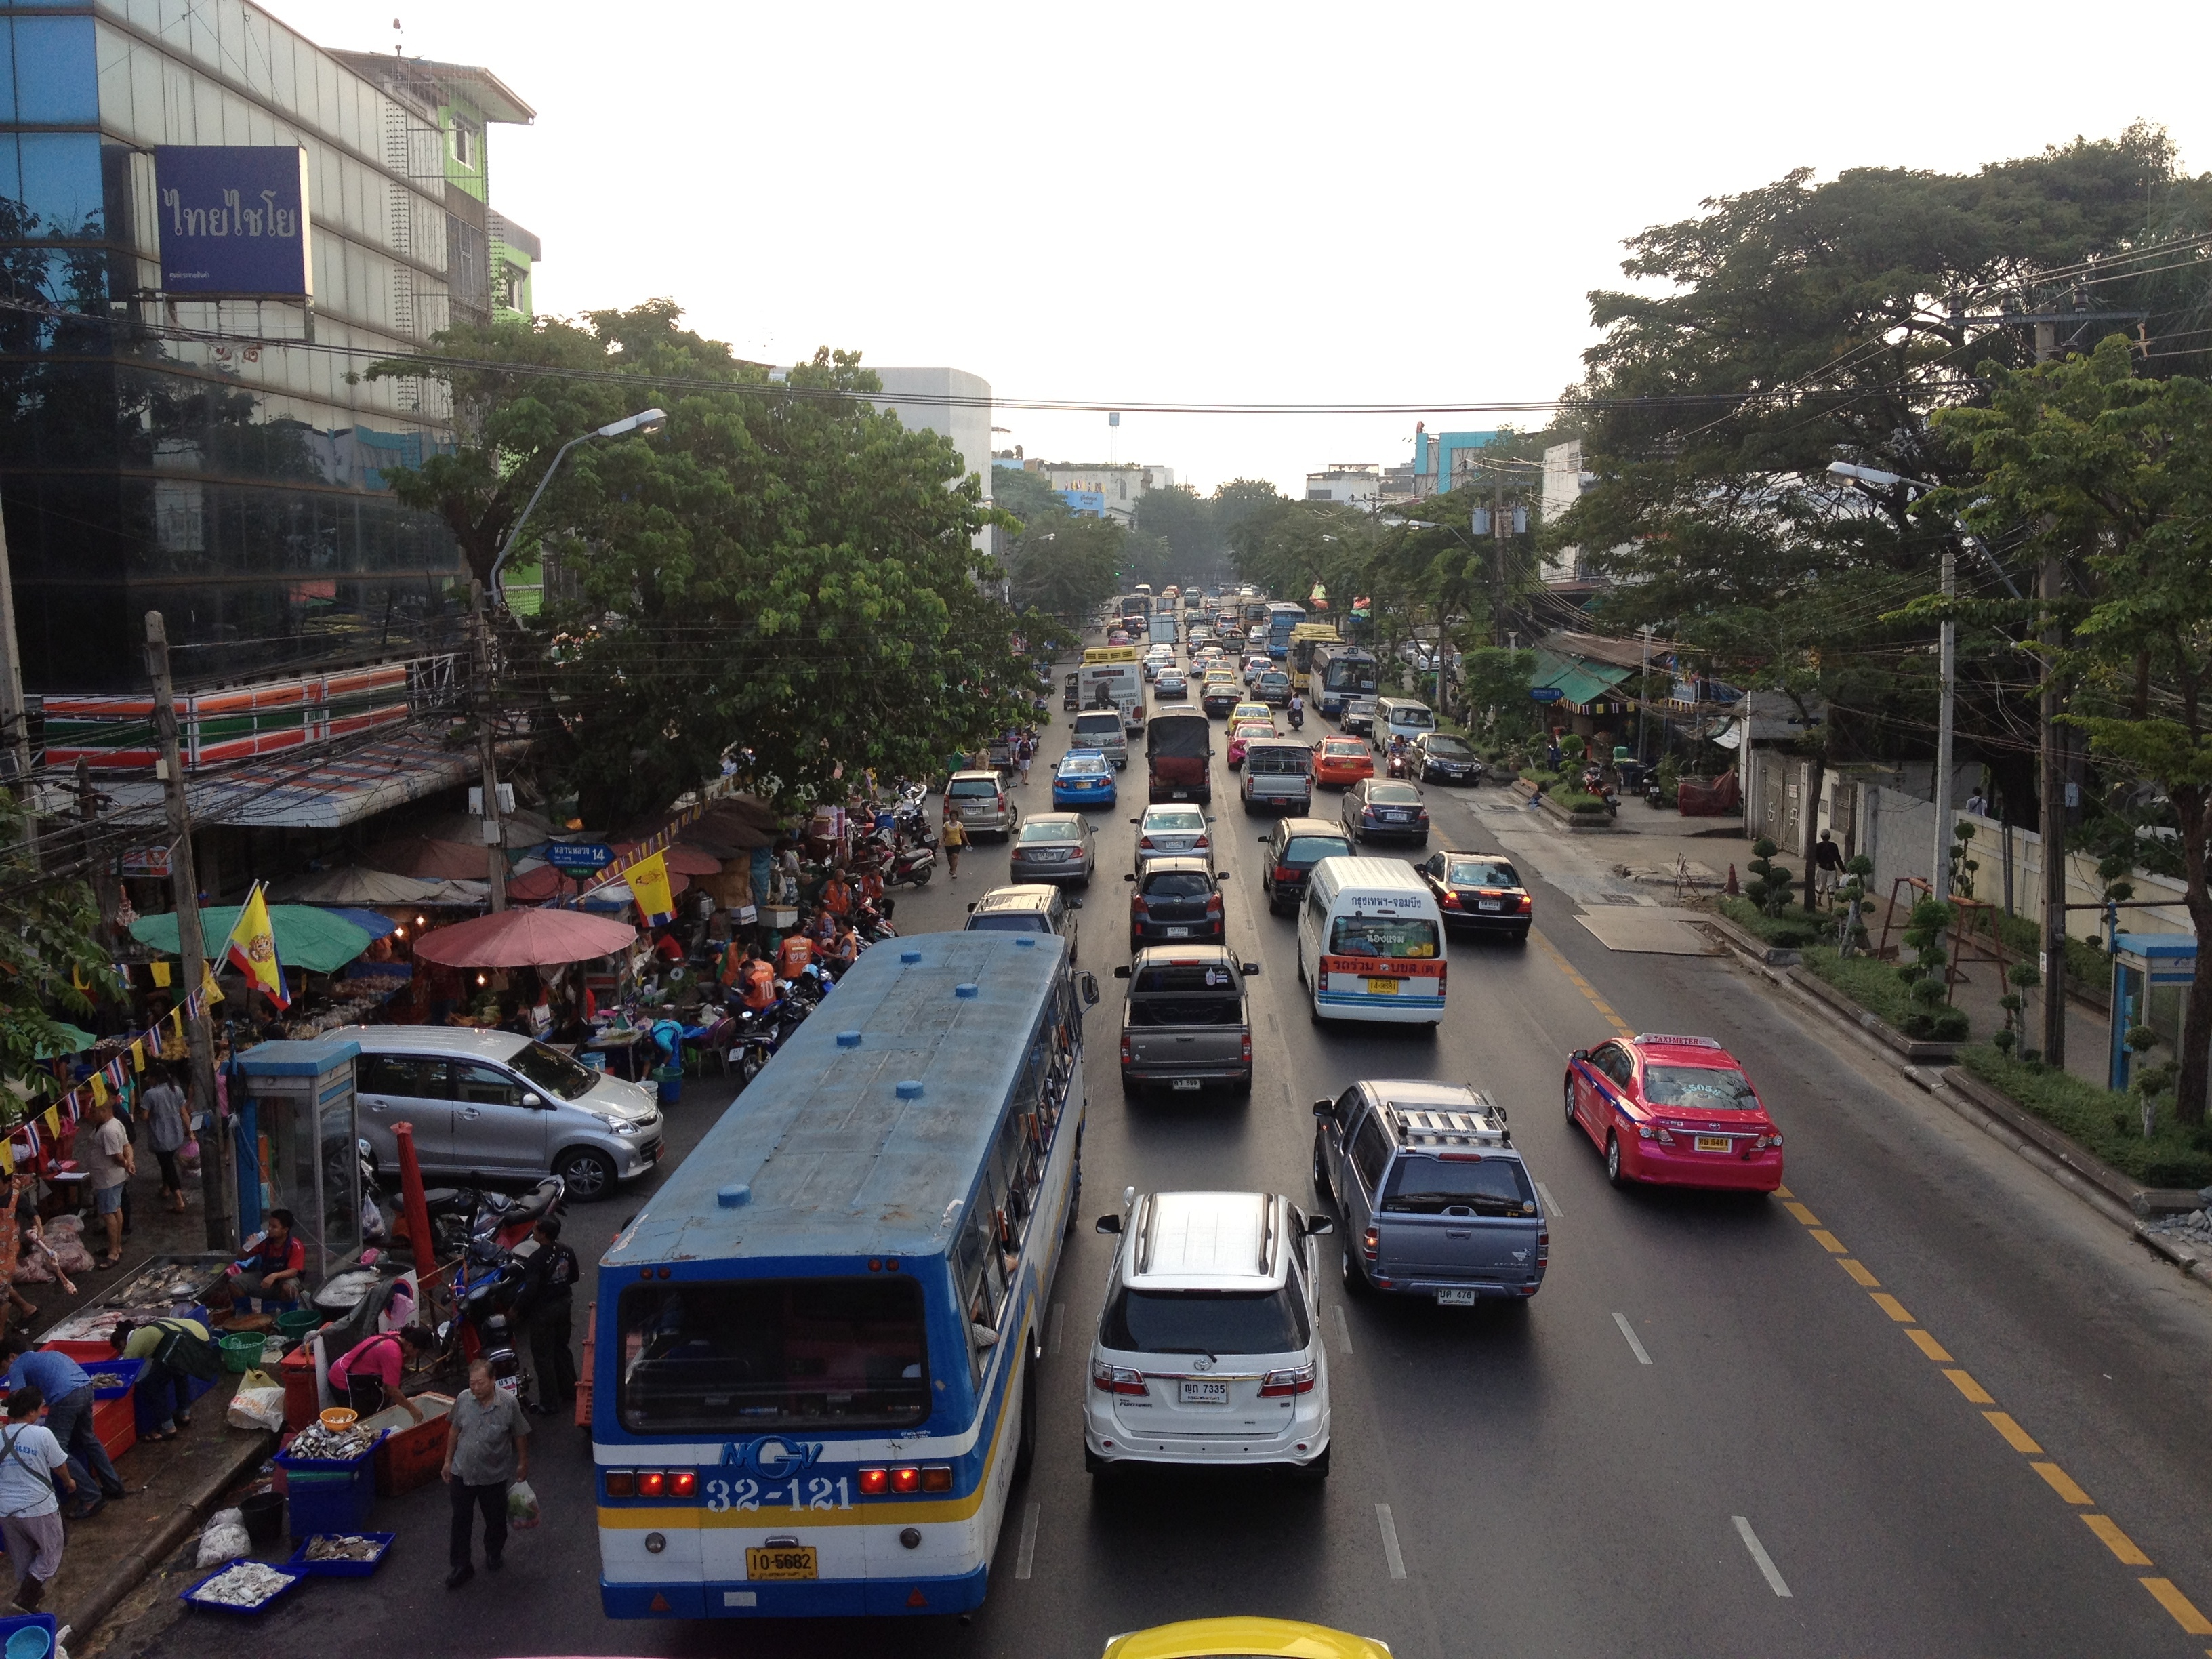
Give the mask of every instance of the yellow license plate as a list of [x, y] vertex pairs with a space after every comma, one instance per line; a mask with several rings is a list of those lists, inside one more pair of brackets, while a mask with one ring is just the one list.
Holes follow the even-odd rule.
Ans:
[[1697, 1136], [1695, 1141], [1696, 1149], [1702, 1152], [1715, 1152], [1726, 1153], [1731, 1150], [1731, 1143], [1729, 1138], [1721, 1136]]
[[1368, 994], [1394, 994], [1398, 992], [1401, 981], [1395, 978], [1385, 978], [1368, 977], [1365, 982]]
[[817, 1552], [814, 1547], [774, 1546], [746, 1548], [747, 1578], [751, 1581], [771, 1580], [812, 1580], [817, 1577]]

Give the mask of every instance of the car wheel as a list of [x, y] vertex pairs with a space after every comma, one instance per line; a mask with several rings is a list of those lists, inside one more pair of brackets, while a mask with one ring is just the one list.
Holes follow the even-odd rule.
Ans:
[[1525, 927], [1511, 933], [1509, 937], [1511, 943], [1516, 945], [1524, 946], [1528, 944], [1528, 930]]
[[1317, 1127], [1316, 1132], [1311, 1174], [1314, 1189], [1325, 1199], [1334, 1202], [1334, 1193], [1327, 1170], [1326, 1152], [1326, 1130]]
[[1346, 1294], [1350, 1299], [1362, 1299], [1372, 1296], [1374, 1292], [1363, 1264], [1358, 1262], [1356, 1249], [1349, 1237], [1345, 1240], [1341, 1255], [1341, 1274]]
[[1617, 1134], [1608, 1131], [1605, 1151], [1605, 1166], [1608, 1181], [1617, 1188], [1627, 1186], [1628, 1180], [1622, 1170], [1620, 1149]]
[[1102, 1480], [1108, 1475], [1112, 1467], [1109, 1461], [1100, 1458], [1085, 1445], [1083, 1451], [1085, 1472], [1092, 1477]]
[[1322, 1453], [1304, 1465], [1297, 1467], [1293, 1472], [1294, 1478], [1304, 1483], [1317, 1484], [1327, 1480], [1330, 1470], [1330, 1448], [1325, 1448]]
[[1576, 1095], [1573, 1078], [1571, 1073], [1565, 1081], [1563, 1087], [1565, 1121], [1571, 1128], [1579, 1127], [1576, 1109]]
[[552, 1173], [562, 1180], [567, 1198], [589, 1203], [611, 1195], [618, 1176], [613, 1162], [603, 1152], [584, 1146], [566, 1151], [555, 1160]]

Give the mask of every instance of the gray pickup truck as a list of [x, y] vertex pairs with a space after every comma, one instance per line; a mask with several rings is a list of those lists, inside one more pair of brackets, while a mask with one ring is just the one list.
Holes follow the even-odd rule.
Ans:
[[1313, 787], [1313, 753], [1310, 745], [1301, 740], [1258, 738], [1249, 744], [1244, 753], [1244, 772], [1240, 791], [1244, 811], [1249, 815], [1263, 808], [1303, 815], [1311, 810]]
[[1338, 1203], [1344, 1236], [1343, 1274], [1348, 1294], [1383, 1293], [1420, 1297], [1443, 1305], [1471, 1305], [1480, 1299], [1527, 1300], [1540, 1291], [1548, 1264], [1548, 1223], [1534, 1182], [1510, 1139], [1504, 1111], [1482, 1095], [1455, 1084], [1395, 1079], [1356, 1082], [1334, 1100], [1316, 1100], [1313, 1177], [1317, 1188]]
[[1196, 1092], [1207, 1084], [1226, 1084], [1235, 1093], [1248, 1094], [1252, 1087], [1253, 1058], [1250, 1016], [1243, 979], [1259, 972], [1259, 964], [1243, 963], [1220, 945], [1174, 945], [1139, 949], [1130, 965], [1115, 968], [1115, 975], [1129, 981], [1121, 1036], [1121, 1074], [1125, 1097], [1138, 1097], [1151, 1085], [1164, 1083], [1176, 1092]]

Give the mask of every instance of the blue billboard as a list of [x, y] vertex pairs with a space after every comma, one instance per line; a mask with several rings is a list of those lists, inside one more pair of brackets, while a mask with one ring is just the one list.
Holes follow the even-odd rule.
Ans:
[[162, 290], [170, 295], [263, 295], [312, 298], [307, 155], [301, 147], [165, 146], [155, 149]]

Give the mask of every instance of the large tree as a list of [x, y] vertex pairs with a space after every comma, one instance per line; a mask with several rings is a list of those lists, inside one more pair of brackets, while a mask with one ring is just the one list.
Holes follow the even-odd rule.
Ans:
[[75, 1050], [56, 1013], [84, 1016], [93, 1012], [97, 1002], [119, 994], [109, 951], [97, 939], [100, 919], [89, 886], [81, 880], [43, 875], [31, 851], [23, 845], [24, 811], [10, 792], [0, 788], [0, 1083], [27, 1087], [33, 1095], [52, 1092], [51, 1083], [37, 1062], [63, 1056]]

